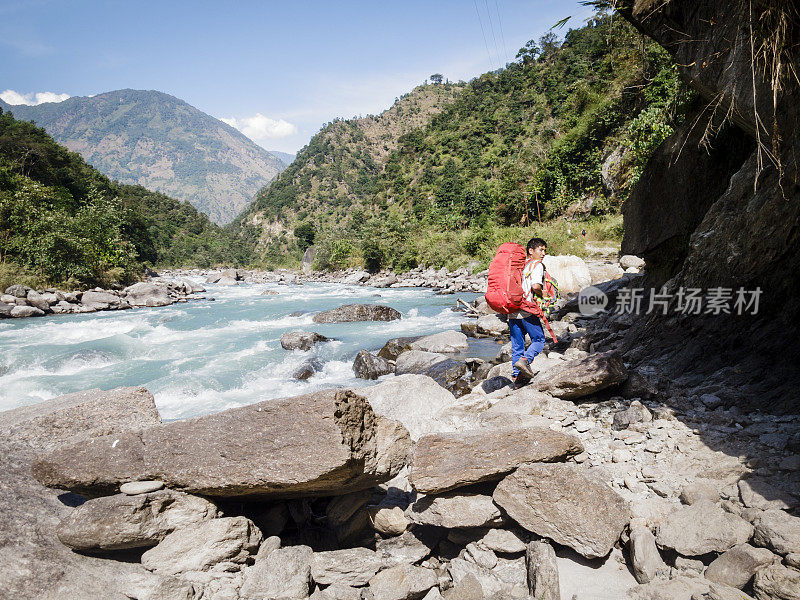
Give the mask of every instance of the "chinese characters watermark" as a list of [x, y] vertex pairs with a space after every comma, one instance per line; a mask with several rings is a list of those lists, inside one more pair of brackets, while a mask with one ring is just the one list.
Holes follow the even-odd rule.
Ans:
[[[616, 313], [638, 314], [642, 313], [667, 315], [670, 311], [680, 314], [697, 315], [706, 314], [710, 315], [733, 314], [740, 315], [749, 314], [754, 315], [758, 313], [760, 297], [762, 292], [760, 286], [750, 291], [741, 287], [737, 289], [720, 287], [704, 289], [679, 287], [676, 292], [670, 293], [663, 288], [659, 290], [650, 287], [649, 294], [644, 293], [649, 290], [642, 288], [626, 288], [618, 291], [614, 309]], [[579, 312], [586, 315], [592, 315], [605, 310], [608, 304], [608, 296], [597, 287], [589, 286], [580, 292], [578, 299]]]

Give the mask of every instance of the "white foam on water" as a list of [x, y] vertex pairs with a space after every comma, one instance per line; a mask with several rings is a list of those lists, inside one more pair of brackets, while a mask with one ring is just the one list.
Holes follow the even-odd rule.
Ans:
[[118, 317], [94, 318], [77, 321], [73, 320], [69, 321], [61, 320], [57, 317], [46, 317], [38, 319], [35, 323], [11, 330], [0, 331], [0, 344], [11, 343], [17, 346], [26, 346], [42, 344], [53, 345], [68, 345], [108, 338], [120, 334], [128, 334], [138, 330], [150, 328], [149, 315], [122, 315]]

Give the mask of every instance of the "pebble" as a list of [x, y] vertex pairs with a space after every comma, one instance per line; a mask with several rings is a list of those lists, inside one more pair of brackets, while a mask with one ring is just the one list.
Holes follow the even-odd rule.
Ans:
[[120, 492], [126, 495], [130, 495], [130, 496], [143, 494], [157, 491], [164, 488], [164, 482], [156, 480], [148, 480], [146, 481], [141, 481], [124, 483], [120, 487]]

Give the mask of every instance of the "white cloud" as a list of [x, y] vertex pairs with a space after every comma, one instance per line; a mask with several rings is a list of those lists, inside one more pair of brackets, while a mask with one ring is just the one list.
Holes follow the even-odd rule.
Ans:
[[220, 120], [242, 132], [246, 136], [254, 140], [264, 140], [269, 139], [282, 138], [297, 134], [298, 130], [295, 125], [283, 119], [275, 120], [258, 113], [253, 116], [240, 119], [232, 118], [221, 118]]
[[11, 105], [36, 105], [51, 102], [57, 103], [69, 99], [70, 95], [65, 93], [59, 94], [52, 92], [39, 92], [24, 94], [15, 91], [15, 90], [8, 89], [0, 93], [0, 99]]

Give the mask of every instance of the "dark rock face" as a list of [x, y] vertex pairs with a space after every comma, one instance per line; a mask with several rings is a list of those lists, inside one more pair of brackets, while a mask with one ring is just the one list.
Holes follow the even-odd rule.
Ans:
[[272, 400], [185, 421], [171, 423], [139, 432], [95, 438], [91, 441], [55, 450], [38, 458], [32, 468], [33, 476], [43, 484], [93, 496], [110, 494], [126, 481], [161, 480], [169, 488], [205, 496], [237, 498], [298, 497], [308, 495], [339, 494], [368, 487], [391, 478], [390, 467], [398, 462], [377, 455], [380, 439], [375, 415], [365, 399], [349, 391], [331, 390], [280, 400]]
[[282, 348], [289, 350], [293, 350], [298, 349], [304, 351], [310, 350], [316, 343], [330, 341], [330, 339], [316, 332], [310, 332], [296, 331], [283, 334], [280, 341]]
[[390, 307], [382, 305], [350, 304], [319, 313], [313, 317], [313, 322], [320, 323], [354, 322], [367, 321], [390, 321], [402, 318], [401, 314], [396, 310]]
[[[659, 266], [647, 275], [652, 279], [647, 285], [659, 286], [669, 278], [668, 292], [675, 294], [679, 288], [763, 289], [757, 315], [679, 314], [641, 316], [628, 330], [621, 348], [632, 367], [651, 365], [659, 369], [672, 381], [680, 380], [748, 408], [755, 406], [787, 411], [796, 410], [800, 370], [797, 363], [800, 283], [800, 169], [800, 85], [789, 79], [774, 97], [769, 73], [763, 70], [772, 60], [758, 61], [753, 76], [749, 30], [770, 33], [770, 23], [754, 10], [752, 29], [746, 3], [731, 3], [721, 0], [700, 3], [684, 0], [661, 3], [629, 0], [621, 12], [638, 28], [661, 44], [674, 56], [683, 77], [699, 94], [709, 114], [718, 105], [718, 114], [730, 113], [733, 128], [724, 128], [707, 154], [693, 142], [697, 134], [680, 129], [653, 158], [625, 208], [625, 238], [622, 252], [639, 252]], [[797, 64], [796, 45], [781, 59], [784, 64]], [[680, 157], [673, 150], [682, 135], [686, 140]], [[740, 352], [742, 340], [747, 340], [748, 352]], [[763, 151], [754, 150], [758, 136]]]
[[378, 356], [387, 360], [396, 360], [400, 354], [407, 350], [411, 350], [411, 344], [420, 339], [420, 336], [409, 336], [390, 339], [378, 353]]
[[356, 376], [363, 379], [374, 380], [383, 375], [389, 374], [394, 372], [394, 366], [388, 361], [378, 356], [374, 356], [366, 350], [361, 350], [357, 355], [353, 364], [353, 370]]

